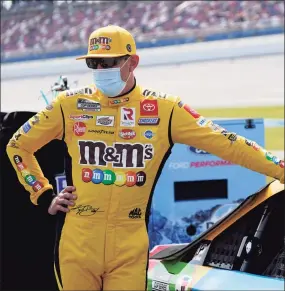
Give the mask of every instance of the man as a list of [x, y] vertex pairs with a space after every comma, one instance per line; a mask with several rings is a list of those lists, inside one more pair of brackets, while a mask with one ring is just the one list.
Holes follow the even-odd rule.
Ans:
[[[30, 193], [32, 202], [46, 207], [51, 215], [64, 213], [56, 247], [55, 270], [60, 290], [144, 290], [146, 286], [146, 274], [148, 259], [148, 237], [146, 228], [152, 195], [157, 179], [174, 143], [182, 143], [202, 149], [237, 164], [278, 179], [284, 184], [284, 162], [273, 156], [253, 142], [226, 130], [207, 120], [177, 97], [143, 88], [135, 83], [134, 71], [139, 62], [134, 39], [125, 29], [115, 26], [107, 26], [94, 31], [90, 36], [87, 55], [81, 57], [92, 71], [94, 84], [87, 87], [63, 92], [45, 109], [23, 125], [15, 135], [7, 149], [8, 154], [21, 182]], [[52, 187], [44, 177], [34, 157], [33, 153], [54, 138], [65, 140], [72, 160], [72, 174], [68, 179], [68, 187], [55, 197]]]

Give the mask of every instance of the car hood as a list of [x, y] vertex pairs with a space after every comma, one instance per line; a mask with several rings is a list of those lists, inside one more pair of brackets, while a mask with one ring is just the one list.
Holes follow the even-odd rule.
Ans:
[[[153, 260], [171, 260], [176, 258], [184, 252], [195, 246], [203, 240], [211, 241], [231, 225], [255, 207], [274, 195], [284, 190], [284, 185], [275, 179], [274, 181], [268, 184], [264, 187], [259, 190], [255, 193], [251, 195], [245, 200], [236, 208], [231, 212], [220, 220], [219, 222], [215, 224], [205, 232], [199, 236], [189, 244], [179, 244], [159, 245], [154, 247], [150, 252], [150, 259]], [[153, 261], [149, 263], [154, 265]]]

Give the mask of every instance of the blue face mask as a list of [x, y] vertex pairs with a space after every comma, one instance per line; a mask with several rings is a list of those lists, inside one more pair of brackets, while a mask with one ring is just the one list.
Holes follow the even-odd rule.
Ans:
[[[109, 97], [113, 97], [118, 96], [122, 92], [125, 87], [128, 80], [126, 82], [122, 80], [121, 75], [120, 68], [113, 68], [109, 69], [97, 69], [93, 70], [93, 79], [96, 86], [103, 94]], [[130, 77], [130, 73], [129, 75], [128, 79]], [[125, 62], [123, 66], [122, 67], [124, 66], [126, 62]]]

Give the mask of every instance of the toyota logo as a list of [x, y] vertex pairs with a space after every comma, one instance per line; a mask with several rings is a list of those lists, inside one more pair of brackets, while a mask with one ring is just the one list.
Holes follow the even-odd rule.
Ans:
[[154, 111], [155, 109], [155, 105], [148, 103], [147, 103], [143, 105], [143, 109], [148, 112]]

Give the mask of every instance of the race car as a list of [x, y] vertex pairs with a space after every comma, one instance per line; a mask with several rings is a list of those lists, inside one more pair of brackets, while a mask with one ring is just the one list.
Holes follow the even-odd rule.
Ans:
[[239, 205], [239, 203], [228, 203], [218, 207], [213, 213], [208, 221], [206, 221], [200, 224], [198, 228], [199, 230], [199, 234], [202, 233], [208, 229], [225, 216], [229, 213]]
[[284, 290], [285, 278], [285, 231], [284, 219], [285, 197], [284, 186], [277, 181], [273, 181], [257, 192], [246, 199], [229, 213], [189, 244], [158, 245], [153, 248], [150, 253], [147, 290], [179, 291], [222, 290]]

